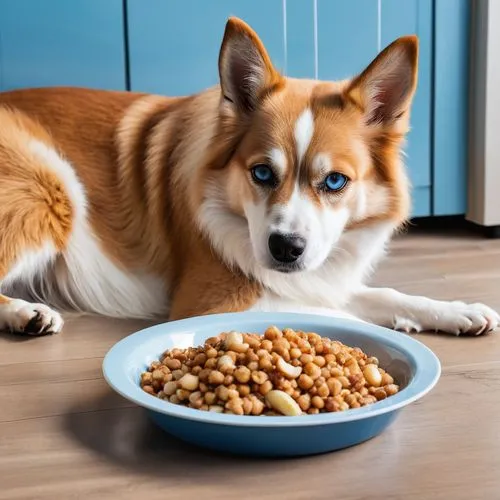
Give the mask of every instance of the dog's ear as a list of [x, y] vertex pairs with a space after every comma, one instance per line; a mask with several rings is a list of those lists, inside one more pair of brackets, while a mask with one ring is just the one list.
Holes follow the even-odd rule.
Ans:
[[274, 67], [263, 44], [257, 35], [248, 25], [238, 18], [232, 17], [227, 22], [219, 56], [219, 71], [221, 87], [224, 99], [233, 105], [239, 112], [248, 113], [255, 109], [264, 93], [273, 89], [282, 82], [282, 77]]
[[352, 80], [346, 91], [347, 98], [355, 103], [364, 113], [367, 124], [393, 125], [409, 111], [417, 83], [418, 51], [418, 38], [414, 36], [407, 36], [398, 39], [383, 50], [361, 74]]

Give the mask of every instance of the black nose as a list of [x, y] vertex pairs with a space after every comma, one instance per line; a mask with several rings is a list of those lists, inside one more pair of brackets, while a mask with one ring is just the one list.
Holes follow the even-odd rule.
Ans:
[[306, 242], [304, 238], [298, 236], [276, 233], [272, 233], [269, 238], [268, 245], [273, 258], [278, 261], [284, 263], [290, 263], [296, 261], [303, 253], [306, 246]]

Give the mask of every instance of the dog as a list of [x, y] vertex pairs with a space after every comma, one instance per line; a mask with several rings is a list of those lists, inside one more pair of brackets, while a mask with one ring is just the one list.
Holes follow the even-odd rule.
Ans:
[[406, 332], [431, 331], [477, 335], [496, 329], [500, 316], [486, 305], [439, 301], [424, 297], [409, 296], [392, 289], [367, 287], [366, 283], [392, 236], [408, 222], [410, 202], [409, 184], [402, 159], [412, 100], [417, 85], [418, 39], [414, 36], [401, 37], [385, 48], [359, 75], [345, 81], [331, 82], [285, 77], [276, 69], [257, 34], [243, 21], [231, 16], [226, 24], [218, 61], [220, 84], [197, 94], [181, 97], [63, 87], [18, 90], [0, 93], [0, 325], [2, 329], [34, 335], [59, 333], [64, 325], [59, 311], [77, 311], [114, 317], [179, 319], [199, 315], [243, 311], [299, 311], [355, 319]]

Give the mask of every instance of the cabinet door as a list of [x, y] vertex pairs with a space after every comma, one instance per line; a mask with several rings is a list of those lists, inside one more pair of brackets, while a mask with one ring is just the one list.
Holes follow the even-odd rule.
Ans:
[[127, 0], [127, 8], [130, 63], [130, 81], [132, 90], [172, 95], [184, 95], [200, 91], [218, 82], [218, 56], [227, 18], [233, 15], [241, 18], [257, 31], [277, 68], [284, 71], [285, 67], [285, 20], [282, 0], [209, 0]]
[[434, 105], [433, 182], [433, 215], [456, 215], [465, 214], [467, 207], [468, 121], [469, 61], [470, 19], [472, 2], [468, 0], [436, 0], [435, 9], [434, 40], [435, 52], [434, 75]]
[[432, 50], [432, 7], [431, 0], [350, 0], [316, 0], [317, 10], [316, 21], [317, 45], [317, 74], [320, 79], [341, 79], [351, 77], [363, 70], [381, 49], [400, 36], [410, 34], [418, 34], [420, 41], [419, 74], [419, 82], [412, 110], [411, 121], [411, 130], [405, 150], [407, 155], [406, 162], [413, 188], [413, 216], [423, 216], [430, 215], [431, 207], [431, 76]]
[[416, 34], [419, 38], [419, 53], [418, 84], [411, 112], [411, 130], [408, 136], [406, 151], [406, 164], [409, 169], [410, 179], [413, 186], [413, 211], [415, 216], [426, 216], [431, 215], [432, 155], [432, 63], [433, 56], [432, 49], [433, 22], [432, 17], [432, 0], [381, 0], [381, 44], [382, 48], [398, 37], [409, 34]]
[[125, 68], [123, 6], [122, 0], [23, 0], [8, 1], [3, 0], [0, 4], [0, 89], [5, 90], [22, 87], [67, 86], [65, 85], [113, 89], [125, 89]]
[[286, 74], [291, 77], [300, 78], [306, 78], [310, 79], [315, 78], [316, 53], [315, 52], [315, 10], [313, 0], [284, 0], [284, 4], [286, 24], [286, 31], [285, 35], [286, 45]]
[[317, 67], [318, 79], [337, 80], [352, 77], [362, 70], [376, 55], [379, 49], [378, 45], [379, 29], [379, 17], [378, 2], [374, 0], [316, 0], [317, 8], [316, 20], [317, 40]]

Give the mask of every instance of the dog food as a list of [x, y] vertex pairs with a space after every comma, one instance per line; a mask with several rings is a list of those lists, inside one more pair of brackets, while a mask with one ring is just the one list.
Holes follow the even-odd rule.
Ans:
[[147, 371], [142, 373], [140, 385], [144, 391], [163, 400], [201, 410], [240, 415], [277, 415], [294, 416], [342, 411], [368, 405], [396, 394], [399, 390], [392, 376], [379, 366], [378, 358], [370, 357], [357, 347], [351, 347], [317, 334], [278, 328], [272, 325], [262, 335], [231, 331], [208, 339], [203, 346], [184, 349], [173, 349], [165, 352], [160, 360], [152, 363]]

